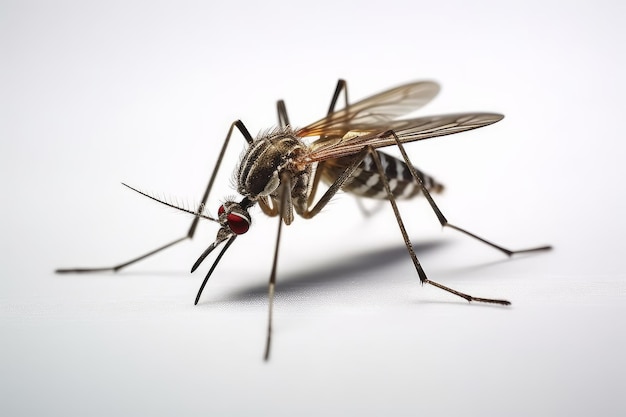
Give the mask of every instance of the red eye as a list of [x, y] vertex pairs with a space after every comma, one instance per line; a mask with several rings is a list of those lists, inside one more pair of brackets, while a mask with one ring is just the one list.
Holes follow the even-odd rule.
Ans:
[[220, 205], [219, 209], [218, 210], [218, 215], [222, 215], [223, 214], [225, 210], [223, 205]]
[[246, 233], [249, 229], [250, 225], [250, 220], [235, 213], [231, 213], [227, 215], [227, 219], [228, 225], [232, 232], [239, 235]]

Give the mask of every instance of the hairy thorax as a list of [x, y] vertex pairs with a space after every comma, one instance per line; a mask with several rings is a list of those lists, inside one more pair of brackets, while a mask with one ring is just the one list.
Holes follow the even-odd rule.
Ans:
[[306, 193], [308, 189], [312, 168], [310, 164], [299, 164], [298, 160], [307, 152], [307, 145], [293, 133], [291, 128], [283, 128], [260, 134], [250, 146], [244, 155], [237, 171], [237, 187], [239, 193], [253, 200], [268, 196], [276, 198], [281, 176], [285, 172], [291, 177], [291, 195], [296, 211], [300, 212], [306, 204]]

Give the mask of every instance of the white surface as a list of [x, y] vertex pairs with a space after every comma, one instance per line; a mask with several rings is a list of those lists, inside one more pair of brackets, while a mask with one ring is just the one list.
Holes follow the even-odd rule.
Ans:
[[[1, 175], [3, 198], [0, 298], [0, 415], [520, 415], [624, 415], [626, 378], [624, 322], [626, 293], [622, 243], [625, 229], [623, 185], [624, 7], [621, 3], [493, 2], [274, 3], [229, 6], [178, 2], [4, 2], [0, 5], [1, 79]], [[512, 308], [471, 305], [431, 287], [420, 287], [388, 207], [371, 219], [363, 219], [349, 195], [338, 196], [322, 216], [285, 228], [279, 270], [272, 359], [261, 362], [266, 322], [266, 288], [276, 223], [257, 212], [253, 229], [237, 241], [212, 278], [198, 307], [191, 303], [209, 263], [190, 276], [189, 267], [215, 235], [215, 225], [203, 224], [196, 239], [116, 275], [58, 276], [51, 272], [58, 267], [107, 265], [124, 260], [185, 233], [189, 219], [127, 191], [119, 181], [192, 201], [199, 199], [230, 121], [240, 117], [253, 133], [275, 124], [274, 100], [286, 99], [292, 123], [301, 126], [323, 115], [338, 77], [347, 78], [353, 100], [412, 79], [437, 79], [444, 91], [423, 113], [484, 110], [506, 113], [504, 122], [477, 131], [410, 145], [414, 163], [446, 184], [447, 192], [437, 200], [450, 221], [511, 248], [552, 243], [554, 252], [505, 260], [500, 254], [450, 230], [442, 231], [422, 200], [400, 206], [429, 277], [475, 295], [509, 298]], [[215, 210], [223, 195], [233, 194], [228, 181], [244, 142], [237, 138], [211, 201]]]

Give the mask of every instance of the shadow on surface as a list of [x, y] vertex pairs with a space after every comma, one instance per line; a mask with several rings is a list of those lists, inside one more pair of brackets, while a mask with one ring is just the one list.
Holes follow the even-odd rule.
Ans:
[[[400, 245], [383, 249], [373, 250], [368, 252], [332, 259], [327, 262], [299, 272], [287, 272], [281, 273], [279, 267], [276, 290], [283, 295], [301, 291], [305, 288], [334, 286], [357, 279], [361, 282], [371, 278], [379, 279], [382, 275], [376, 275], [376, 271], [384, 272], [390, 264], [403, 260], [411, 262], [405, 245]], [[262, 283], [236, 291], [229, 297], [229, 301], [248, 300], [267, 296], [268, 286], [266, 279]], [[433, 241], [424, 243], [414, 244], [414, 248], [418, 256], [445, 245], [444, 241]], [[266, 276], [269, 280], [269, 270]]]

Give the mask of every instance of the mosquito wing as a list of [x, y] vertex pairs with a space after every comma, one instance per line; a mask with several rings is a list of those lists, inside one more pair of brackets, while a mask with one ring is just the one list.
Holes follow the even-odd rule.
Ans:
[[397, 144], [392, 132], [393, 131], [400, 142], [404, 143], [462, 132], [486, 126], [501, 120], [504, 116], [500, 114], [490, 113], [458, 113], [392, 121], [383, 124], [349, 130], [340, 138], [333, 140], [314, 142], [310, 152], [305, 156], [305, 162], [309, 163], [356, 154], [367, 145], [376, 149]]
[[332, 113], [316, 122], [311, 124], [297, 132], [298, 136], [303, 137], [314, 136], [343, 137], [346, 132], [358, 128], [369, 126], [386, 124], [398, 118], [409, 114], [420, 108], [432, 100], [438, 93], [440, 88], [437, 83], [430, 81], [419, 81], [394, 88], [364, 99], [345, 108]]

